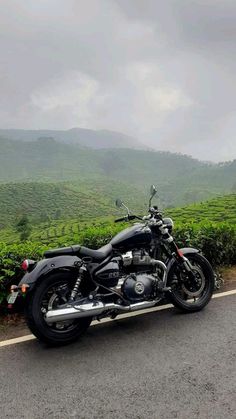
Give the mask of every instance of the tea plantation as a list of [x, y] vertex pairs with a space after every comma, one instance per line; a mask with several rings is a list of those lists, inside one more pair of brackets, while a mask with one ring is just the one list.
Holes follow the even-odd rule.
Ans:
[[[63, 220], [55, 220], [37, 224], [32, 226], [32, 231], [28, 241], [24, 242], [20, 242], [18, 233], [12, 229], [1, 230], [0, 251], [0, 301], [3, 301], [11, 283], [19, 281], [23, 273], [20, 268], [21, 261], [26, 257], [36, 259], [41, 258], [44, 250], [48, 248], [52, 247], [76, 244], [81, 244], [89, 247], [98, 248], [105, 244], [119, 231], [126, 227], [128, 224], [113, 224], [114, 217], [109, 218], [89, 219], [81, 221], [77, 219]], [[175, 223], [174, 235], [179, 246], [193, 246], [201, 249], [203, 253], [211, 262], [215, 266], [232, 264], [236, 264], [236, 194], [219, 197], [208, 201], [181, 208], [170, 209], [165, 211], [165, 215], [171, 216]], [[120, 212], [116, 214], [120, 217]]]

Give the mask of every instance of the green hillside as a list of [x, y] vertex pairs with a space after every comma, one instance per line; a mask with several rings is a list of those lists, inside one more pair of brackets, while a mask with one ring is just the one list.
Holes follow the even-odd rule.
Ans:
[[211, 198], [219, 194], [235, 192], [236, 186], [236, 161], [222, 164], [204, 163], [187, 156], [164, 152], [124, 149], [102, 149], [96, 150], [76, 145], [60, 143], [51, 138], [43, 138], [31, 142], [21, 141], [12, 141], [0, 139], [0, 183], [17, 182], [74, 182], [80, 185], [80, 191], [83, 192], [87, 183], [92, 183], [97, 190], [97, 185], [104, 184], [104, 190], [108, 191], [111, 184], [121, 183], [128, 187], [132, 187], [141, 194], [146, 194], [150, 184], [155, 183], [158, 187], [161, 201], [164, 207], [178, 206]]
[[[128, 226], [127, 222], [123, 225], [119, 224], [114, 224], [114, 217], [105, 217], [103, 218], [93, 219], [82, 222], [78, 219], [62, 220], [58, 220], [52, 221], [48, 224], [42, 224], [35, 227], [31, 235], [31, 240], [45, 244], [54, 245], [63, 245], [75, 243], [87, 240], [87, 244], [92, 243], [93, 236], [103, 235], [104, 230], [110, 238], [120, 230]], [[183, 228], [185, 224], [189, 227], [192, 223], [195, 227], [202, 225], [208, 227], [210, 223], [215, 223], [220, 226], [224, 221], [231, 226], [236, 228], [236, 194], [223, 196], [211, 200], [194, 205], [190, 205], [182, 208], [168, 209], [163, 212], [163, 216], [171, 216], [178, 230]], [[146, 214], [145, 208], [140, 214]]]
[[227, 222], [236, 225], [236, 194], [232, 194], [230, 195], [220, 196], [214, 199], [199, 203], [190, 205], [182, 208], [175, 208], [171, 210], [167, 210], [166, 213], [172, 217], [177, 221], [179, 221], [182, 223], [188, 223], [192, 222], [197, 223], [206, 221], [217, 222]]
[[[98, 235], [100, 231], [107, 231], [111, 237], [120, 229], [128, 225], [114, 224], [114, 217], [121, 217], [121, 210], [116, 210], [112, 201], [111, 205], [100, 207], [101, 213], [104, 211], [104, 216], [99, 215], [97, 209], [93, 206], [90, 215], [86, 212], [86, 207], [82, 217], [76, 214], [71, 212], [71, 216], [63, 219], [50, 219], [32, 224], [32, 231], [30, 236], [30, 240], [52, 246], [76, 243], [82, 240], [85, 241], [87, 237], [90, 238]], [[225, 222], [231, 226], [236, 227], [236, 194], [221, 196], [214, 199], [197, 204], [191, 205], [181, 208], [167, 209], [163, 211], [163, 215], [172, 217], [177, 228], [187, 225], [187, 226], [194, 225], [199, 226], [200, 224], [208, 226], [209, 222], [219, 224]], [[12, 243], [19, 242], [19, 235], [11, 226], [1, 230], [1, 237], [0, 242]], [[142, 207], [139, 212], [141, 214], [146, 214], [146, 207]], [[88, 200], [92, 198], [87, 196]], [[88, 202], [91, 208], [91, 202]], [[67, 190], [65, 185], [65, 191]]]
[[135, 187], [118, 182], [114, 183], [108, 179], [105, 183], [97, 180], [96, 185], [92, 182], [64, 183], [16, 183], [0, 184], [0, 229], [14, 225], [18, 219], [24, 215], [28, 216], [32, 224], [53, 220], [63, 219], [68, 220], [72, 219], [83, 220], [102, 217], [117, 213], [115, 206], [115, 200], [118, 196], [122, 196], [125, 201], [128, 201], [132, 208], [143, 209], [143, 202], [147, 203], [147, 196], [142, 195]]

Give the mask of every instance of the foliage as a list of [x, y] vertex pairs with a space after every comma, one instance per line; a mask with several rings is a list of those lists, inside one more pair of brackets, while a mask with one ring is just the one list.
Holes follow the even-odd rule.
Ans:
[[[236, 263], [236, 226], [225, 223], [217, 223], [205, 222], [198, 224], [193, 223], [189, 224], [178, 225], [175, 231], [175, 238], [180, 247], [192, 246], [201, 249], [204, 254], [214, 266], [226, 264], [231, 264]], [[0, 301], [2, 301], [6, 294], [10, 283], [18, 283], [23, 273], [20, 268], [20, 264], [24, 258], [40, 259], [48, 246], [43, 245], [38, 242], [26, 242], [23, 244], [8, 245], [0, 242]], [[85, 230], [75, 234], [78, 243], [95, 248], [100, 247], [105, 244], [120, 230], [124, 228], [124, 225], [113, 225], [109, 224], [100, 227], [90, 226]], [[56, 239], [55, 237], [50, 247], [75, 244], [68, 235], [61, 238]]]
[[170, 210], [166, 210], [167, 214], [172, 217], [176, 220], [181, 220], [182, 223], [188, 223], [192, 220], [194, 223], [198, 223], [204, 220], [208, 220], [216, 222], [222, 222], [226, 221], [233, 224], [236, 224], [236, 194], [229, 195], [219, 196], [213, 199], [198, 203], [192, 204], [188, 206], [181, 208], [175, 208]]
[[21, 241], [25, 241], [29, 238], [31, 231], [32, 228], [31, 228], [28, 216], [27, 215], [23, 215], [19, 221], [17, 222], [16, 227], [17, 232], [21, 233], [20, 234], [20, 239]]
[[117, 213], [114, 203], [115, 200], [120, 194], [124, 200], [128, 200], [130, 206], [140, 210], [140, 204], [148, 200], [135, 187], [125, 185], [119, 182], [114, 183], [108, 180], [104, 183], [97, 180], [95, 184], [92, 182], [88, 182], [81, 184], [81, 182], [75, 183], [48, 183], [34, 182], [16, 183], [0, 184], [0, 230], [12, 226], [16, 220], [27, 215], [31, 224], [48, 223], [52, 220], [56, 220], [60, 219], [67, 220], [74, 219], [80, 220], [95, 218]]
[[8, 245], [1, 242], [0, 245], [0, 303], [1, 303], [9, 290], [10, 283], [18, 283], [22, 276], [22, 271], [20, 267], [23, 260], [27, 257], [31, 258], [36, 260], [41, 258], [43, 254], [44, 248], [41, 244], [37, 243], [27, 242], [21, 244], [17, 244]]
[[187, 246], [199, 248], [206, 257], [212, 264], [214, 266], [236, 264], [236, 226], [225, 223], [214, 223], [208, 222], [206, 223], [183, 225], [178, 227], [175, 232], [175, 237], [179, 246]]

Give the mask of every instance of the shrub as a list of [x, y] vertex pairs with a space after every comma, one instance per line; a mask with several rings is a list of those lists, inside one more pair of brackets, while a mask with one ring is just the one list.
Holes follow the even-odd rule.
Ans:
[[[190, 223], [190, 224], [177, 225], [175, 230], [174, 235], [179, 247], [195, 247], [200, 249], [214, 267], [221, 265], [227, 265], [236, 263], [236, 226], [225, 223], [221, 223], [217, 224], [205, 222], [201, 224]], [[69, 236], [64, 236], [63, 239], [59, 238], [47, 246], [34, 242], [25, 242], [21, 244], [9, 245], [0, 242], [0, 304], [2, 303], [8, 291], [11, 283], [18, 283], [23, 273], [20, 267], [22, 260], [27, 257], [37, 260], [41, 258], [46, 248], [73, 244]], [[125, 226], [123, 225], [114, 225], [110, 225], [97, 227], [92, 226], [74, 236], [74, 241], [85, 246], [94, 248], [98, 248], [104, 245], [119, 231]]]

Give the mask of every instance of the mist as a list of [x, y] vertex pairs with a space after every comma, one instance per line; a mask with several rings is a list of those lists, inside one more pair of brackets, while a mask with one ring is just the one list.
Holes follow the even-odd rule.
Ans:
[[111, 130], [130, 135], [146, 146], [161, 150], [184, 153], [203, 160], [222, 161], [236, 158], [236, 67], [235, 61], [236, 43], [236, 2], [229, 0], [222, 1], [204, 0], [161, 1], [139, 0], [95, 0], [88, 2], [77, 0], [62, 0], [16, 1], [6, 2], [2, 0], [0, 4], [0, 46], [1, 50], [0, 67], [0, 128], [47, 129], [68, 129], [74, 127]]

